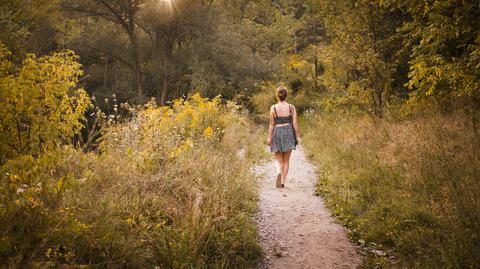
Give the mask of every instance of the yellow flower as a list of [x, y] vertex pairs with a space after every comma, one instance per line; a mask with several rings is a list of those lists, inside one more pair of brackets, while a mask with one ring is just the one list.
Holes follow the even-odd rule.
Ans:
[[187, 139], [183, 144], [176, 148], [168, 154], [169, 159], [170, 158], [174, 158], [189, 150], [189, 149], [193, 147], [193, 142], [189, 139]]
[[210, 126], [206, 128], [203, 133], [205, 137], [205, 138], [209, 138], [212, 137], [213, 133], [213, 131], [211, 127]]

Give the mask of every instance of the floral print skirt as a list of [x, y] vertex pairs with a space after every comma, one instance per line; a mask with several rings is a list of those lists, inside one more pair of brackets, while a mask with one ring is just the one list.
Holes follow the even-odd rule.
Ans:
[[296, 144], [292, 124], [287, 124], [289, 125], [279, 126], [275, 126], [273, 131], [270, 151], [273, 152], [286, 152], [297, 149], [296, 148]]

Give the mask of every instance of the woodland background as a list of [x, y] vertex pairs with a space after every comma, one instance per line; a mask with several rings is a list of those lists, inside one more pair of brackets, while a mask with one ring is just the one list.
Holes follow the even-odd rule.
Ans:
[[290, 88], [289, 99], [301, 114], [303, 142], [320, 175], [317, 190], [357, 244], [382, 251], [367, 252], [364, 268], [476, 268], [480, 262], [480, 143], [479, 128], [480, 94], [480, 2], [455, 0], [386, 1], [319, 0], [315, 1], [217, 0], [3, 0], [0, 4], [0, 263], [7, 268], [68, 266], [72, 267], [253, 268], [261, 254], [252, 215], [256, 209], [257, 189], [250, 167], [264, 156], [265, 131], [257, 126], [264, 122], [278, 84]]

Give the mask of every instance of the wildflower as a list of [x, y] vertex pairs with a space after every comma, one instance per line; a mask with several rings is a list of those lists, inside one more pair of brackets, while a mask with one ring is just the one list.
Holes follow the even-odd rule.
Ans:
[[205, 129], [203, 133], [205, 138], [209, 138], [212, 137], [213, 133], [213, 131], [211, 127], [210, 126], [206, 128]]

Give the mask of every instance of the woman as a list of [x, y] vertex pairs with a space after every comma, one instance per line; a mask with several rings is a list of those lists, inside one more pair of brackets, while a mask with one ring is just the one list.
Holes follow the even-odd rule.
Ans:
[[270, 147], [270, 151], [275, 153], [275, 157], [274, 164], [277, 172], [276, 181], [276, 188], [284, 187], [285, 180], [289, 169], [289, 160], [291, 155], [291, 151], [295, 149], [298, 144], [299, 139], [299, 135], [296, 110], [294, 106], [285, 101], [288, 93], [287, 88], [280, 86], [276, 91], [276, 95], [278, 99], [278, 103], [273, 105], [270, 110], [270, 120], [267, 143]]

